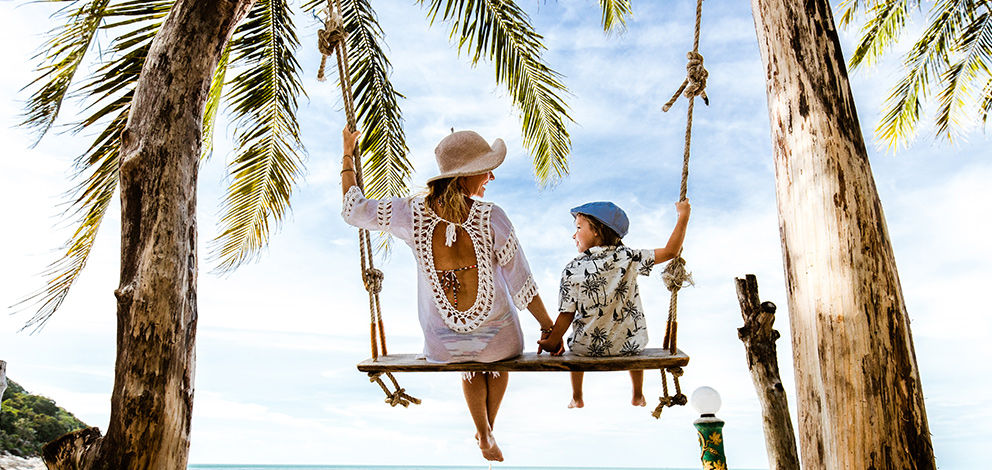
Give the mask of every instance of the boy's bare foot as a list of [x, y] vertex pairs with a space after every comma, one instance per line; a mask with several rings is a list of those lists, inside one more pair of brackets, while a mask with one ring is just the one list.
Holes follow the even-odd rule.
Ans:
[[642, 395], [635, 395], [632, 399], [631, 403], [634, 407], [635, 406], [645, 407], [647, 402], [646, 401], [645, 397]]
[[584, 406], [584, 402], [582, 398], [580, 397], [576, 398], [575, 396], [571, 401], [568, 406], [569, 409], [576, 408], [583, 408]]
[[494, 438], [490, 432], [487, 436], [477, 435], [477, 438], [479, 442], [479, 446], [483, 456], [486, 460], [493, 461], [504, 461], [503, 456]]

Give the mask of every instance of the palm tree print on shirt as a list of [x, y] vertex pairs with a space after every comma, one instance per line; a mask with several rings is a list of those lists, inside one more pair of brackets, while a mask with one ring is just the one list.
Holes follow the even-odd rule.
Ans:
[[601, 305], [600, 297], [600, 293], [603, 287], [607, 286], [607, 280], [602, 276], [597, 273], [589, 273], [587, 269], [586, 275], [580, 286], [582, 294], [586, 296], [595, 297], [595, 305]]

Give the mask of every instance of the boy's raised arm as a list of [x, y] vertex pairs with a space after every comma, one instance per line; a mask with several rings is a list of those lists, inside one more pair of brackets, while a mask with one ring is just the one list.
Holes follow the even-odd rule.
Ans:
[[678, 220], [665, 248], [655, 248], [655, 264], [663, 263], [676, 257], [680, 252], [685, 236], [691, 209], [688, 199], [676, 203], [676, 209], [678, 213]]

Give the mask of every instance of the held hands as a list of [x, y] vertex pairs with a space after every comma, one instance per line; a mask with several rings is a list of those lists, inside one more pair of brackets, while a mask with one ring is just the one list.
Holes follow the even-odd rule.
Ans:
[[553, 336], [552, 332], [548, 332], [542, 331], [541, 339], [538, 342], [538, 349], [537, 353], [547, 352], [553, 356], [561, 356], [565, 351], [564, 342], [562, 336]]

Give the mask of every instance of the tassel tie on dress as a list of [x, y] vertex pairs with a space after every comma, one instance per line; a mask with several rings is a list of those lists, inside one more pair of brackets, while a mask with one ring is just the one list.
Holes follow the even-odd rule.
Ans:
[[475, 268], [478, 266], [476, 264], [464, 267], [450, 270], [436, 270], [443, 291], [451, 290], [453, 298], [452, 305], [457, 308], [458, 303], [457, 292], [460, 288], [460, 282], [456, 274], [457, 272]]
[[451, 247], [456, 240], [457, 224], [448, 222], [445, 232], [445, 246]]

